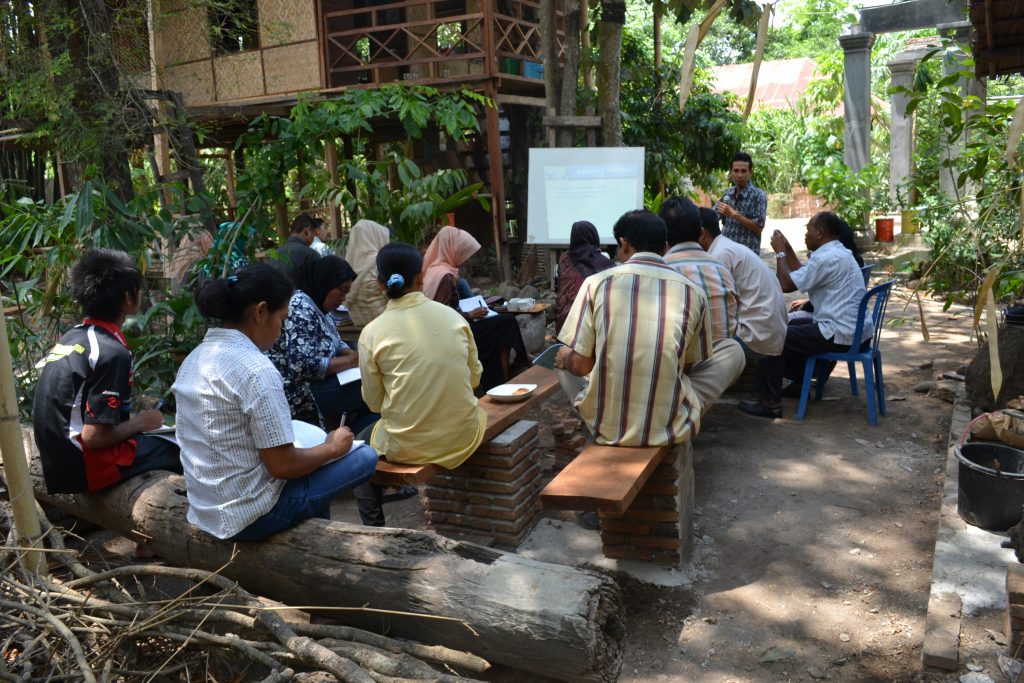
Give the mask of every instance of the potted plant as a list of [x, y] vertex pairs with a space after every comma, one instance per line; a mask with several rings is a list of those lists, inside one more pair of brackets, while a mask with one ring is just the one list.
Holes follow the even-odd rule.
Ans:
[[901, 234], [915, 234], [919, 231], [918, 216], [918, 212], [916, 208], [917, 198], [917, 191], [915, 187], [903, 185], [897, 188], [897, 202], [899, 206], [901, 218]]
[[889, 192], [878, 189], [873, 194], [873, 202], [872, 202], [874, 218], [875, 236], [876, 241], [885, 242], [892, 242], [894, 238], [894, 206], [890, 197]]

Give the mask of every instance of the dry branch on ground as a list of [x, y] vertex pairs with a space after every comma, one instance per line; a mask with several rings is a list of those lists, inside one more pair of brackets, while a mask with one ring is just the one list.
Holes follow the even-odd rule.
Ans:
[[[244, 672], [247, 680], [287, 681], [299, 670], [329, 673], [341, 681], [472, 681], [458, 672], [479, 673], [490, 667], [486, 661], [469, 653], [398, 640], [346, 626], [292, 624], [251, 594], [217, 572], [152, 565], [131, 565], [101, 572], [93, 571], [65, 547], [62, 531], [51, 527], [47, 534], [51, 575], [46, 577], [26, 572], [18, 561], [19, 554], [8, 547], [0, 551], [0, 681], [82, 680], [89, 683], [112, 680], [204, 680], [208, 671]], [[187, 589], [171, 599], [152, 599], [143, 585], [154, 576], [187, 584]]]

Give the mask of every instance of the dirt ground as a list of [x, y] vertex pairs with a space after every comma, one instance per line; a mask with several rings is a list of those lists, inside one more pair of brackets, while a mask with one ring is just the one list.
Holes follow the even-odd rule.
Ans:
[[[931, 343], [922, 342], [915, 304], [904, 310], [906, 295], [897, 291], [889, 306], [889, 324], [882, 337], [888, 411], [875, 428], [867, 424], [865, 400], [851, 396], [845, 368], [838, 368], [826, 387], [826, 401], [809, 407], [806, 421], [795, 420], [796, 399], [785, 400], [785, 418], [773, 421], [746, 416], [724, 401], [711, 410], [694, 445], [697, 488], [696, 548], [691, 588], [670, 591], [634, 589], [623, 681], [875, 681], [957, 680], [957, 676], [921, 669], [921, 650], [952, 405], [941, 399], [913, 392], [913, 386], [969, 361], [976, 347], [969, 339], [970, 317], [965, 311], [943, 313], [939, 303], [925, 302]], [[991, 654], [986, 670], [995, 670], [995, 644], [982, 632], [965, 634], [965, 649], [976, 638], [980, 640], [967, 660]], [[1001, 629], [1000, 617], [994, 615], [988, 628]]]
[[[977, 348], [969, 336], [970, 312], [959, 307], [943, 313], [941, 303], [924, 300], [930, 343], [922, 341], [916, 304], [907, 305], [907, 289], [895, 290], [882, 340], [888, 413], [875, 428], [867, 423], [864, 397], [851, 397], [845, 368], [837, 368], [820, 404], [810, 404], [806, 421], [795, 420], [796, 399], [785, 399], [783, 419], [771, 421], [740, 414], [734, 402], [747, 396], [741, 387], [728, 393], [708, 414], [695, 444], [696, 500], [695, 544], [692, 561], [683, 571], [689, 580], [680, 587], [655, 586], [622, 577], [629, 614], [622, 683], [661, 681], [755, 682], [760, 681], [957, 681], [958, 674], [921, 669], [921, 651], [952, 404], [933, 396], [913, 392], [913, 386], [968, 363]], [[961, 651], [961, 673], [982, 669], [999, 682], [996, 654], [1001, 649], [985, 629], [1002, 630], [1001, 611], [965, 620]], [[426, 529], [420, 500], [416, 498], [387, 505], [389, 525]], [[558, 394], [541, 408], [542, 441], [551, 442], [542, 425], [567, 413]], [[357, 522], [351, 499], [336, 504], [334, 518]], [[127, 542], [108, 537], [101, 542], [109, 550], [131, 550]], [[496, 680], [535, 680], [504, 671]]]

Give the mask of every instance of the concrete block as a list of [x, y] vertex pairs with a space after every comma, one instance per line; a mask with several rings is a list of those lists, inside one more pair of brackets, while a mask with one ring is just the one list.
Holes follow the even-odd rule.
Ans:
[[481, 444], [475, 453], [484, 453], [506, 455], [513, 452], [526, 442], [537, 435], [537, 421], [520, 420], [512, 425], [489, 441]]

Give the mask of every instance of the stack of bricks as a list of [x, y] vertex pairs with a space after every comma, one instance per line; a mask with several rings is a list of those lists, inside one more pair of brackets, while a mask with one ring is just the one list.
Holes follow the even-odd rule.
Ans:
[[1008, 563], [1006, 581], [1007, 603], [1005, 615], [1005, 633], [1008, 645], [1008, 654], [1016, 659], [1024, 658], [1024, 565], [1017, 563]]
[[586, 444], [586, 438], [582, 431], [582, 424], [579, 419], [572, 418], [556, 422], [551, 426], [550, 431], [554, 440], [554, 446], [553, 450], [556, 469], [562, 469], [572, 461]]
[[611, 558], [640, 560], [677, 566], [688, 557], [691, 547], [694, 498], [694, 479], [691, 443], [687, 442], [672, 448], [651, 475], [625, 513], [620, 516], [600, 512], [601, 537], [604, 555]]
[[503, 546], [517, 548], [539, 519], [539, 492], [542, 486], [537, 422], [525, 421], [517, 422], [490, 441], [482, 444], [472, 456], [456, 469], [443, 471], [431, 478], [426, 488], [426, 515], [436, 531], [445, 535], [470, 537], [476, 540], [487, 540]]

